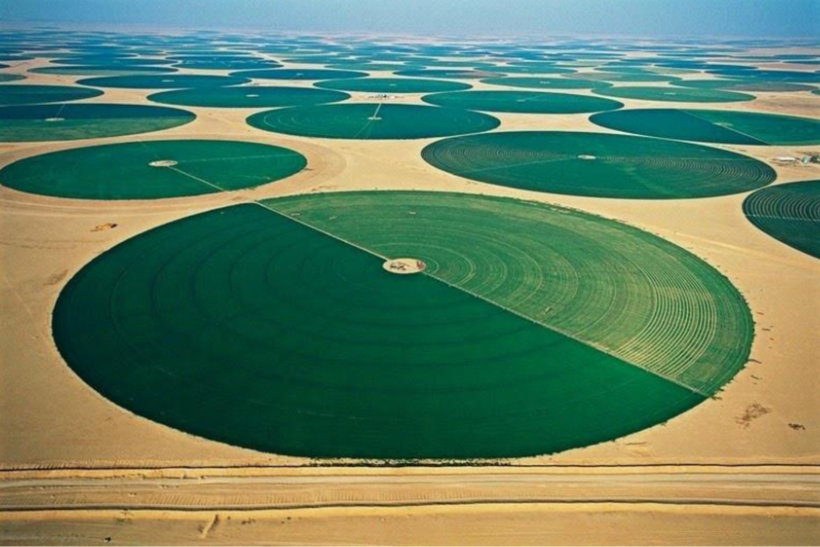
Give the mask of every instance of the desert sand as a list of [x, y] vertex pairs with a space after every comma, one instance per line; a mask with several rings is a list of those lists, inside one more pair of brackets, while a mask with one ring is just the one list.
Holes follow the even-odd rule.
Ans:
[[[35, 196], [0, 187], [0, 345], [3, 357], [0, 385], [0, 543], [52, 542], [65, 543], [143, 542], [286, 543], [654, 543], [663, 529], [666, 541], [682, 543], [810, 543], [820, 537], [820, 406], [816, 348], [820, 338], [820, 263], [755, 229], [742, 214], [743, 194], [705, 199], [654, 201], [599, 199], [530, 192], [468, 181], [434, 169], [421, 159], [420, 150], [435, 139], [380, 142], [289, 137], [250, 128], [243, 120], [256, 110], [184, 108], [199, 115], [194, 123], [145, 135], [49, 143], [0, 144], [0, 167], [27, 155], [96, 144], [174, 138], [235, 139], [287, 146], [307, 156], [309, 168], [286, 180], [243, 191], [158, 201], [96, 202]], [[358, 467], [354, 461], [322, 462], [256, 452], [198, 438], [146, 420], [110, 403], [80, 380], [62, 361], [51, 336], [51, 312], [64, 284], [93, 257], [143, 231], [201, 211], [250, 200], [302, 193], [366, 189], [416, 189], [478, 193], [554, 203], [617, 219], [668, 239], [691, 251], [729, 277], [747, 299], [755, 320], [755, 336], [749, 365], [716, 397], [662, 425], [610, 442], [558, 454], [454, 469]], [[698, 107], [818, 116], [820, 95], [762, 92], [754, 102], [712, 105], [621, 100], [628, 107]], [[818, 147], [718, 146], [760, 159], [777, 169], [777, 184], [820, 178], [820, 165], [784, 166], [771, 163], [776, 156], [796, 156]], [[498, 130], [553, 129], [612, 132], [588, 122], [588, 115], [495, 114], [503, 123]], [[151, 91], [110, 89], [88, 102], [145, 103]], [[68, 84], [80, 78], [29, 73], [25, 84]], [[256, 507], [242, 505], [254, 491], [255, 480], [275, 496]], [[47, 64], [40, 60], [16, 64], [16, 73]], [[392, 102], [421, 103], [418, 95], [391, 98]], [[633, 478], [611, 484], [613, 471]], [[373, 101], [369, 94], [357, 93], [352, 101]], [[475, 89], [501, 89], [471, 81]], [[472, 488], [474, 495], [452, 495]]]

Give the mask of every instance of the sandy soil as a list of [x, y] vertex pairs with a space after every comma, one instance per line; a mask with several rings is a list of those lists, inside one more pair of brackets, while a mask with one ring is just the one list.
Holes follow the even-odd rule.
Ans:
[[[288, 137], [249, 128], [243, 120], [256, 110], [189, 108], [200, 117], [189, 125], [146, 135], [54, 143], [0, 144], [0, 167], [25, 156], [92, 144], [173, 138], [230, 138], [288, 146], [308, 156], [308, 169], [286, 180], [247, 191], [162, 201], [96, 202], [40, 197], [0, 187], [0, 357], [0, 504], [8, 500], [8, 487], [21, 480], [17, 470], [31, 470], [33, 479], [55, 478], [53, 469], [65, 469], [69, 477], [80, 477], [87, 468], [107, 469], [99, 478], [120, 476], [122, 470], [220, 468], [229, 475], [246, 476], [249, 466], [268, 466], [274, 476], [311, 461], [260, 453], [201, 439], [140, 418], [108, 402], [78, 379], [59, 357], [50, 332], [51, 311], [62, 287], [89, 259], [142, 231], [200, 211], [242, 201], [300, 193], [368, 189], [417, 189], [468, 192], [523, 198], [573, 207], [636, 225], [687, 248], [726, 274], [749, 301], [756, 323], [751, 362], [717, 397], [664, 424], [614, 441], [556, 455], [505, 462], [514, 466], [632, 466], [635, 470], [674, 464], [671, 473], [688, 473], [705, 465], [754, 466], [769, 464], [816, 473], [820, 464], [820, 381], [815, 350], [820, 339], [820, 261], [789, 248], [751, 226], [740, 211], [744, 195], [705, 199], [661, 201], [615, 200], [541, 194], [471, 182], [436, 170], [420, 159], [420, 149], [433, 140], [369, 142]], [[473, 506], [394, 508], [275, 509], [254, 513], [173, 511], [50, 511], [42, 509], [0, 514], [0, 543], [47, 541], [100, 543], [108, 535], [120, 542], [160, 541], [174, 544], [199, 539], [217, 543], [375, 543], [588, 543], [657, 542], [662, 528], [668, 541], [699, 543], [807, 543], [818, 537], [817, 489], [815, 484], [813, 508], [719, 508], [681, 504], [575, 504], [501, 505], [488, 502]], [[819, 116], [820, 97], [805, 93], [765, 93], [755, 102], [712, 105], [621, 100], [629, 107], [700, 107]], [[555, 129], [611, 132], [590, 123], [587, 115], [496, 115], [503, 121], [500, 130]], [[769, 162], [777, 156], [798, 155], [818, 147], [725, 147]], [[820, 166], [775, 166], [779, 183], [820, 178]], [[86, 101], [144, 103], [149, 90], [107, 90], [103, 96]], [[30, 74], [21, 84], [74, 82], [78, 77]], [[459, 472], [481, 477], [487, 469], [472, 466]], [[38, 61], [21, 63], [12, 72], [46, 64]], [[362, 488], [376, 500], [392, 495]], [[307, 82], [270, 82], [262, 85], [311, 85]], [[419, 103], [419, 96], [406, 96], [394, 101]], [[355, 101], [371, 101], [369, 94], [354, 94]], [[595, 527], [588, 524], [590, 510], [596, 510]], [[343, 474], [347, 468], [334, 467], [326, 472]], [[500, 89], [471, 81], [476, 88]]]

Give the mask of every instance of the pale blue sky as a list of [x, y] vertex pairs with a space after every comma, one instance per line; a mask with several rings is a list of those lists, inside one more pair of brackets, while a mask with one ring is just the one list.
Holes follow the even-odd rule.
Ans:
[[820, 36], [820, 0], [0, 0], [0, 20], [157, 25], [193, 28], [251, 28], [276, 30], [362, 32], [469, 35], [598, 34], [621, 34], [647, 36], [695, 35], [775, 37], [796, 36]]

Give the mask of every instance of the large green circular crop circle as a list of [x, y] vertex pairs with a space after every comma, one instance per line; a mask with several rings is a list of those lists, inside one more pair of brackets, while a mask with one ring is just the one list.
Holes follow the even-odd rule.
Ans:
[[758, 160], [732, 152], [704, 146], [657, 139], [600, 133], [527, 131], [523, 132], [502, 132], [445, 139], [428, 145], [422, 152], [423, 158], [433, 166], [458, 176], [487, 183], [541, 192], [598, 197], [644, 199], [675, 199], [708, 197], [743, 192], [759, 188], [772, 182], [776, 175], [773, 169]]
[[76, 101], [99, 96], [103, 94], [102, 90], [73, 86], [39, 85], [0, 85], [0, 106]]
[[743, 203], [743, 211], [747, 218], [758, 228], [781, 242], [816, 258], [820, 258], [820, 180], [814, 180], [778, 185], [760, 190], [750, 195]]
[[[548, 453], [610, 440], [666, 421], [709, 397], [734, 376], [748, 358], [752, 332], [751, 315], [740, 295], [722, 275], [690, 253], [646, 232], [582, 212], [500, 198], [424, 192], [366, 192], [301, 196], [233, 206], [196, 215], [150, 230], [102, 254], [76, 274], [62, 291], [53, 314], [53, 334], [61, 355], [81, 378], [108, 399], [146, 418], [207, 438], [265, 451], [302, 456], [406, 459], [514, 457]], [[410, 257], [427, 265], [416, 275], [396, 275], [385, 270], [385, 260]]]
[[248, 123], [254, 127], [273, 132], [310, 137], [352, 139], [410, 139], [438, 137], [486, 131], [496, 128], [500, 123], [496, 118], [483, 114], [466, 110], [415, 105], [372, 103], [326, 105], [281, 109], [258, 113], [248, 118]]
[[194, 120], [196, 116], [190, 112], [174, 108], [153, 106], [93, 103], [64, 103], [59, 104], [12, 106], [0, 107], [0, 142], [22, 142], [72, 140], [119, 136], [156, 131], [186, 124]]
[[248, 188], [282, 179], [296, 173], [305, 167], [306, 159], [299, 153], [282, 147], [238, 141], [200, 140], [164, 140], [94, 146], [65, 150], [27, 158], [13, 163], [0, 170], [0, 184], [26, 192], [59, 197], [83, 199], [151, 199], [197, 195]]
[[311, 105], [338, 102], [348, 99], [350, 95], [341, 92], [299, 87], [271, 86], [244, 86], [236, 87], [197, 88], [166, 91], [150, 95], [148, 99], [157, 103], [189, 106], [227, 108], [264, 108]]
[[470, 84], [431, 79], [405, 78], [358, 78], [347, 80], [332, 80], [316, 84], [316, 87], [345, 91], [356, 92], [383, 93], [387, 94], [394, 93], [431, 93], [466, 90], [470, 88]]
[[99, 87], [110, 88], [157, 89], [205, 88], [210, 87], [236, 85], [246, 83], [250, 80], [238, 77], [210, 75], [164, 74], [160, 75], [146, 74], [98, 77], [79, 80], [77, 84]]
[[666, 86], [644, 87], [621, 86], [598, 89], [593, 90], [598, 94], [612, 97], [630, 99], [651, 101], [674, 102], [715, 103], [750, 101], [756, 98], [752, 95], [731, 91], [727, 91], [716, 89], [702, 89]]
[[604, 127], [635, 134], [674, 139], [727, 144], [762, 145], [803, 145], [820, 143], [820, 120], [791, 116], [737, 111], [686, 109], [631, 109], [622, 111], [597, 114], [590, 118], [592, 122]]
[[485, 90], [433, 94], [423, 97], [423, 101], [434, 105], [455, 108], [494, 112], [519, 113], [559, 114], [568, 114], [597, 112], [622, 108], [623, 104], [613, 100], [574, 94], [530, 91], [486, 91]]

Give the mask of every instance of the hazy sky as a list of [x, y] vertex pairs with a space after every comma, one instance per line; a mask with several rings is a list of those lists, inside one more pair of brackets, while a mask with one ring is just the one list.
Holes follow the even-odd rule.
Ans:
[[193, 28], [249, 28], [279, 30], [333, 31], [468, 35], [473, 34], [624, 34], [650, 36], [693, 35], [778, 37], [789, 36], [820, 36], [820, 0], [0, 0], [0, 20], [159, 25]]

